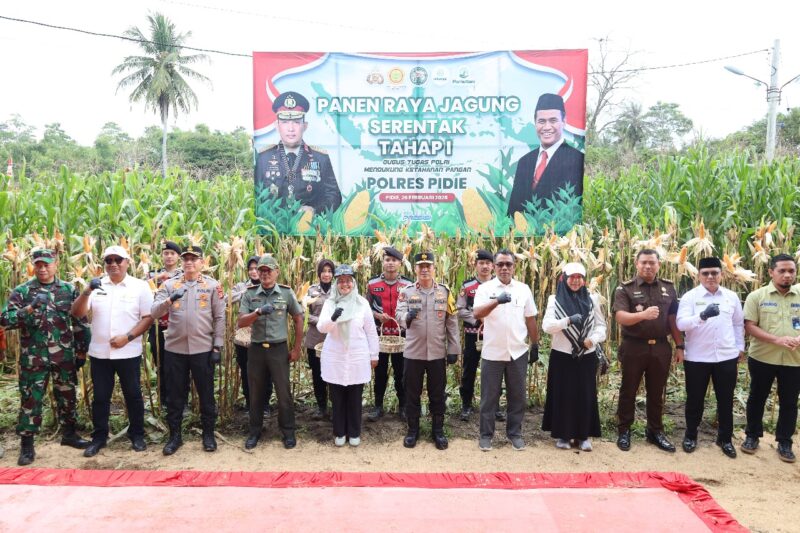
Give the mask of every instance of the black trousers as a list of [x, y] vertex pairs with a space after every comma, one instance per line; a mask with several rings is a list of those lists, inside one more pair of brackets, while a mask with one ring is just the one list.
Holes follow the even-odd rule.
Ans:
[[328, 389], [328, 384], [322, 379], [321, 372], [321, 365], [320, 358], [318, 357], [314, 348], [307, 348], [308, 364], [312, 372], [313, 389], [317, 405], [321, 410], [327, 411]]
[[250, 393], [250, 409], [249, 413], [250, 433], [256, 434], [261, 432], [264, 414], [262, 405], [267, 382], [272, 379], [278, 402], [278, 424], [284, 436], [294, 436], [295, 430], [295, 417], [293, 400], [290, 383], [290, 368], [288, 347], [286, 342], [270, 343], [270, 348], [265, 348], [261, 343], [254, 343], [249, 347], [248, 356], [248, 373]]
[[133, 358], [119, 359], [108, 359], [90, 358], [90, 372], [93, 385], [92, 416], [93, 427], [92, 440], [98, 442], [104, 442], [108, 439], [109, 431], [108, 423], [110, 410], [110, 402], [114, 387], [115, 374], [118, 376], [129, 418], [129, 428], [127, 434], [132, 439], [144, 436], [144, 405], [140, 383], [141, 369], [141, 355]]
[[398, 404], [402, 409], [406, 404], [406, 398], [404, 386], [404, 369], [405, 361], [402, 353], [396, 353], [392, 354], [384, 353], [379, 353], [379, 361], [375, 371], [375, 383], [374, 387], [375, 397], [375, 405], [382, 407], [388, 382], [388, 372], [390, 359], [393, 372], [395, 389], [398, 399]]
[[[240, 373], [242, 386], [242, 390], [245, 401], [245, 405], [249, 409], [250, 402], [248, 373], [247, 369], [248, 361], [248, 347], [237, 345], [235, 345], [237, 363], [240, 369]], [[268, 406], [273, 390], [271, 378], [267, 369], [267, 375], [265, 383], [265, 395], [264, 400]]]
[[363, 384], [352, 385], [346, 386], [333, 384], [329, 384], [332, 407], [332, 420], [334, 437], [340, 437], [344, 436], [350, 438], [360, 437], [361, 432]]
[[704, 410], [705, 396], [709, 382], [712, 381], [717, 404], [718, 430], [717, 438], [719, 442], [731, 442], [733, 431], [733, 406], [734, 392], [738, 375], [737, 368], [737, 357], [728, 360], [711, 363], [702, 362], [684, 361], [686, 392], [685, 414], [686, 424], [686, 437], [697, 440], [698, 427], [702, 420]]
[[476, 348], [477, 334], [464, 333], [464, 339], [463, 362], [462, 377], [459, 390], [463, 407], [468, 407], [472, 405], [474, 394], [476, 374], [480, 361], [481, 354]]
[[159, 399], [162, 404], [166, 404], [167, 400], [167, 378], [165, 373], [164, 360], [164, 349], [165, 341], [164, 330], [154, 324], [150, 328], [148, 334], [148, 343], [150, 347], [152, 358], [158, 373], [159, 389]]
[[427, 374], [427, 388], [431, 417], [444, 417], [445, 409], [446, 365], [446, 359], [428, 360], [406, 359], [404, 363], [405, 367], [404, 375], [406, 403], [406, 411], [410, 430], [414, 421], [418, 422], [421, 412], [421, 396], [424, 378]]
[[214, 368], [210, 361], [211, 352], [184, 355], [165, 351], [165, 364], [170, 381], [168, 387], [169, 394], [167, 404], [167, 421], [171, 432], [180, 432], [183, 413], [184, 408], [187, 402], [190, 385], [190, 374], [195, 386], [199, 399], [200, 405], [201, 421], [203, 432], [213, 432], [215, 427], [216, 413], [216, 406], [214, 392]]
[[759, 438], [763, 436], [763, 416], [766, 401], [771, 391], [773, 382], [777, 377], [777, 391], [779, 404], [778, 419], [775, 433], [777, 442], [791, 445], [797, 422], [798, 408], [798, 394], [800, 390], [800, 367], [767, 364], [748, 357], [748, 364], [751, 380], [750, 389], [746, 409], [747, 415], [746, 436]]

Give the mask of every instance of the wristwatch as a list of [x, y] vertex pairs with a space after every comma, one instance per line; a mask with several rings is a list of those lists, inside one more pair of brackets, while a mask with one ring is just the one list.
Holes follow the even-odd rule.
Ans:
[[676, 344], [675, 347], [677, 349], [685, 350], [685, 344]]
[[136, 337], [129, 333], [127, 335], [127, 341], [130, 342]]

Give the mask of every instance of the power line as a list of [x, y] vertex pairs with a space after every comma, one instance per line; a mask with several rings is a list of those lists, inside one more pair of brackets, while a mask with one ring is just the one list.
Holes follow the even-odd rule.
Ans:
[[[8, 17], [0, 15], [0, 19], [34, 25], [51, 29], [64, 30], [97, 37], [114, 38], [139, 43], [145, 43], [157, 45], [162, 45], [164, 44], [144, 39], [138, 39], [122, 35], [97, 32], [76, 28], [45, 23], [37, 21]], [[218, 54], [230, 56], [251, 58], [252, 54], [244, 54], [212, 49], [199, 48], [182, 45], [174, 46], [174, 47], [193, 51]]]
[[[126, 41], [159, 45], [160, 43], [144, 39], [138, 39], [122, 35], [91, 31], [78, 28], [57, 25], [0, 15], [0, 19], [34, 25], [47, 28], [68, 31], [96, 37], [114, 38]], [[690, 62], [648, 67], [642, 67], [613, 71], [619, 73], [649, 71], [679, 68], [710, 63], [762, 53], [769, 52], [769, 49], [760, 49], [749, 52]], [[181, 45], [177, 48], [200, 52], [217, 54], [229, 56], [251, 58], [252, 54], [239, 53], [207, 48], [201, 48]], [[172, 1], [172, 3], [196, 7], [203, 7], [207, 9], [215, 9], [235, 13], [268, 17], [262, 14], [196, 5], [185, 2]], [[612, 73], [605, 71], [589, 71], [588, 75]], [[360, 29], [353, 26], [341, 26], [352, 29]], [[288, 18], [284, 20], [293, 20]]]

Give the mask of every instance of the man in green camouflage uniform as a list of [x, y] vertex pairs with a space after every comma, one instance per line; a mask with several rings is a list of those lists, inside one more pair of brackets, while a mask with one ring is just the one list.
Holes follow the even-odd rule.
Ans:
[[90, 332], [87, 326], [70, 316], [71, 305], [78, 295], [78, 291], [70, 284], [56, 278], [58, 263], [56, 251], [41, 248], [32, 253], [36, 277], [14, 289], [7, 304], [0, 315], [0, 326], [9, 329], [20, 329], [21, 352], [19, 383], [21, 406], [16, 431], [21, 437], [21, 449], [18, 462], [20, 466], [31, 464], [35, 457], [33, 442], [41, 424], [43, 406], [48, 380], [52, 377], [54, 395], [56, 399], [59, 421], [63, 429], [61, 444], [82, 449], [90, 444], [76, 433], [76, 393], [77, 371], [84, 363], [90, 339]]

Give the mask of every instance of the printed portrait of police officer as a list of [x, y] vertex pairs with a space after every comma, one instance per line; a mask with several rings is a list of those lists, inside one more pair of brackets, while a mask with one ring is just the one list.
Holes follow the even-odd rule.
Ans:
[[566, 143], [563, 134], [566, 117], [564, 101], [560, 95], [545, 93], [539, 97], [534, 114], [535, 129], [541, 146], [519, 159], [509, 200], [508, 215], [512, 218], [516, 212], [524, 212], [526, 202], [532, 202], [534, 198], [540, 198], [543, 202], [553, 197], [561, 189], [571, 184], [575, 196], [582, 196], [583, 190], [584, 154]]
[[303, 136], [308, 125], [305, 118], [309, 108], [309, 100], [297, 92], [288, 91], [279, 95], [273, 103], [272, 110], [277, 114], [277, 128], [281, 141], [276, 145], [270, 145], [260, 150], [256, 161], [255, 178], [257, 202], [261, 203], [271, 198], [291, 199], [301, 202], [303, 210], [311, 210], [315, 215], [325, 211], [335, 211], [340, 205], [342, 200], [341, 193], [328, 154], [318, 148], [312, 147], [305, 143]]

